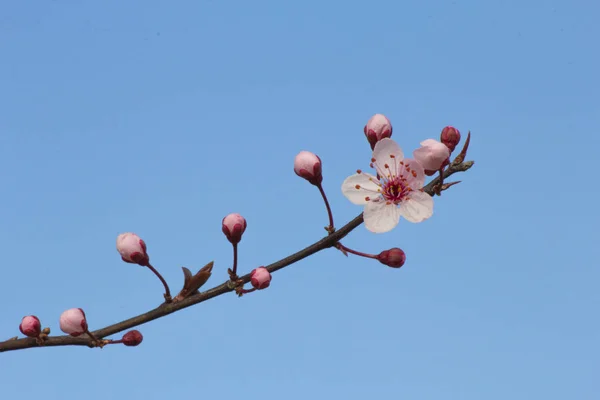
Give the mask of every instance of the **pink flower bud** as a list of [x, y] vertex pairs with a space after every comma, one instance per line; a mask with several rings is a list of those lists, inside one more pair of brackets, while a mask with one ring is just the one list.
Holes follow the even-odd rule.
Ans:
[[376, 257], [382, 264], [395, 268], [399, 268], [403, 266], [406, 260], [406, 256], [403, 250], [399, 248], [394, 248], [387, 250], [383, 251]]
[[305, 179], [315, 186], [319, 186], [323, 180], [322, 175], [322, 166], [321, 159], [313, 153], [306, 151], [302, 151], [295, 156], [294, 165], [294, 170], [297, 175]]
[[138, 264], [142, 266], [147, 266], [149, 263], [149, 257], [146, 250], [146, 244], [140, 237], [133, 233], [124, 233], [117, 236], [116, 246], [118, 251], [125, 262]]
[[391, 123], [387, 117], [382, 114], [376, 114], [371, 117], [367, 123], [364, 128], [364, 132], [366, 137], [370, 144], [373, 150], [375, 145], [380, 139], [391, 137], [393, 129]]
[[255, 268], [251, 273], [251, 283], [254, 288], [258, 290], [261, 290], [269, 287], [271, 280], [271, 275], [267, 268], [263, 267]]
[[122, 340], [123, 344], [127, 346], [136, 346], [142, 343], [143, 339], [143, 335], [137, 330], [131, 330], [123, 335]]
[[40, 320], [35, 316], [31, 315], [23, 317], [22, 321], [19, 327], [20, 331], [25, 335], [29, 337], [38, 337], [41, 332], [41, 325]]
[[226, 237], [232, 244], [236, 244], [240, 242], [243, 234], [245, 232], [247, 225], [245, 218], [239, 214], [235, 213], [232, 213], [223, 218], [222, 223], [222, 230]]
[[73, 308], [63, 312], [60, 317], [60, 329], [65, 333], [75, 337], [80, 335], [88, 330], [88, 327], [84, 311], [80, 308]]
[[453, 151], [460, 141], [461, 138], [459, 130], [451, 126], [446, 126], [441, 133], [441, 142], [449, 148], [451, 153]]
[[413, 152], [413, 156], [423, 167], [426, 170], [432, 171], [439, 170], [450, 155], [450, 151], [446, 145], [433, 139], [428, 139], [420, 143], [421, 147]]

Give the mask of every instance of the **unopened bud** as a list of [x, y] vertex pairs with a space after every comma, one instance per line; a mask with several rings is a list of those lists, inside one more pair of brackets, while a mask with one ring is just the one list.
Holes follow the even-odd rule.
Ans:
[[88, 327], [84, 311], [80, 308], [73, 308], [63, 312], [60, 317], [60, 329], [65, 333], [75, 337], [80, 335], [88, 330]]
[[450, 152], [454, 151], [455, 147], [459, 144], [461, 138], [459, 130], [451, 126], [447, 126], [442, 130], [441, 135], [441, 142], [449, 148]]
[[267, 268], [263, 267], [255, 268], [251, 273], [251, 283], [254, 288], [258, 290], [261, 290], [269, 287], [271, 280], [271, 275]]
[[40, 320], [35, 316], [31, 315], [23, 317], [22, 321], [19, 327], [20, 331], [26, 336], [31, 337], [38, 337], [41, 332], [41, 325]]
[[143, 335], [137, 330], [131, 330], [123, 335], [122, 340], [123, 344], [127, 346], [136, 346], [142, 343], [143, 339]]
[[322, 166], [321, 159], [313, 153], [306, 151], [302, 151], [295, 156], [294, 165], [294, 170], [297, 175], [305, 179], [315, 186], [319, 186], [323, 180], [322, 175]]
[[121, 256], [123, 261], [130, 263], [138, 264], [142, 266], [148, 266], [149, 262], [149, 257], [147, 253], [145, 242], [137, 235], [131, 232], [120, 234], [117, 238], [116, 245], [117, 249]]
[[226, 237], [232, 244], [236, 244], [240, 242], [243, 234], [245, 232], [247, 225], [245, 218], [239, 214], [235, 213], [232, 213], [223, 218], [222, 223], [222, 230]]
[[426, 171], [434, 171], [439, 170], [448, 159], [450, 152], [449, 148], [442, 143], [432, 139], [428, 139], [420, 143], [421, 147], [417, 149], [413, 152], [413, 156], [416, 161], [419, 162]]
[[399, 268], [403, 266], [406, 260], [406, 256], [403, 250], [399, 248], [394, 248], [387, 250], [383, 251], [376, 257], [382, 264], [395, 268]]
[[384, 138], [390, 138], [392, 134], [393, 129], [390, 121], [385, 115], [381, 114], [374, 114], [368, 121], [364, 128], [364, 133], [371, 146], [372, 149], [374, 149], [375, 144], [380, 140]]

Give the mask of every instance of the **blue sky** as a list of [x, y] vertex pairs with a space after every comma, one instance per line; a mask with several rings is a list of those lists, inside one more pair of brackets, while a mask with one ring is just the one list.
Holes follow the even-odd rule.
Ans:
[[245, 215], [249, 226], [240, 246], [241, 271], [271, 263], [321, 238], [327, 217], [316, 189], [292, 173], [293, 156], [301, 150], [313, 151], [323, 159], [325, 185], [339, 227], [362, 211], [341, 195], [341, 182], [358, 168], [367, 169], [371, 151], [361, 129], [373, 113], [384, 113], [393, 121], [395, 139], [410, 153], [425, 138], [437, 138], [445, 124], [473, 134], [470, 154], [477, 166], [459, 178], [464, 182], [435, 200], [434, 217], [419, 225], [402, 221], [394, 231], [376, 236], [360, 226], [343, 244], [372, 254], [397, 245], [407, 251], [407, 264], [398, 271], [368, 260], [328, 250], [274, 274], [270, 289], [240, 298], [229, 294], [140, 327], [145, 339], [140, 347], [34, 349], [0, 354], [1, 398], [92, 399], [116, 398], [327, 399], [599, 399], [599, 305], [597, 180], [600, 115], [597, 3], [591, 1], [258, 1], [56, 1], [7, 2], [0, 16], [0, 151], [2, 275], [0, 282], [0, 335], [16, 336], [22, 315], [35, 314], [57, 334], [59, 313], [70, 307], [83, 307], [94, 330], [153, 308], [163, 299], [161, 283], [143, 268], [121, 262], [115, 249], [116, 234], [133, 230], [146, 240], [151, 258], [176, 292], [183, 281], [181, 265], [196, 269], [214, 259], [213, 285], [225, 280], [232, 250], [220, 230], [221, 217], [233, 211]]

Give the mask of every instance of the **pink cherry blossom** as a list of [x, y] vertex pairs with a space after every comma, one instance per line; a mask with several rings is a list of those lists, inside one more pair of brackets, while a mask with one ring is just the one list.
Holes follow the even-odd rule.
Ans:
[[143, 335], [137, 330], [132, 330], [124, 334], [121, 340], [124, 345], [129, 346], [136, 346], [142, 343], [143, 339]]
[[373, 150], [375, 145], [380, 139], [391, 137], [393, 129], [390, 121], [385, 115], [381, 114], [374, 114], [368, 121], [364, 128], [364, 133], [371, 146]]
[[136, 234], [128, 232], [118, 235], [116, 242], [116, 247], [122, 258], [125, 262], [138, 264], [143, 266], [147, 266], [149, 262], [149, 257], [147, 253], [145, 242]]
[[454, 151], [455, 147], [457, 146], [460, 141], [461, 137], [459, 130], [451, 126], [446, 126], [442, 131], [440, 137], [441, 142], [447, 146], [450, 150], [450, 152]]
[[232, 244], [236, 244], [240, 242], [243, 234], [245, 232], [247, 225], [245, 218], [239, 214], [235, 213], [232, 213], [223, 218], [222, 223], [222, 230], [226, 237]]
[[396, 142], [388, 138], [384, 138], [375, 145], [371, 164], [380, 178], [358, 170], [356, 174], [349, 177], [342, 183], [342, 192], [352, 203], [365, 206], [363, 217], [367, 229], [376, 233], [381, 233], [390, 231], [398, 224], [400, 216], [413, 223], [421, 222], [429, 218], [433, 213], [433, 200], [431, 196], [421, 190], [424, 184], [425, 177], [423, 167], [413, 159], [405, 159], [401, 148]]
[[322, 163], [320, 158], [316, 154], [306, 151], [302, 151], [297, 154], [294, 160], [294, 170], [297, 175], [305, 179], [315, 186], [319, 186], [323, 180], [322, 175]]
[[433, 139], [428, 139], [420, 143], [421, 147], [417, 149], [413, 152], [413, 156], [422, 166], [426, 170], [434, 171], [440, 169], [443, 163], [447, 160], [450, 155], [450, 150], [446, 145]]
[[271, 275], [267, 268], [263, 267], [255, 268], [251, 273], [251, 283], [254, 288], [258, 290], [261, 290], [269, 287], [271, 280]]
[[395, 268], [399, 268], [403, 266], [406, 260], [406, 256], [404, 251], [399, 248], [391, 248], [391, 249], [383, 251], [376, 258], [383, 264]]
[[20, 331], [25, 335], [29, 337], [38, 337], [41, 332], [41, 325], [40, 320], [35, 316], [31, 315], [23, 317], [22, 321], [19, 327]]
[[87, 331], [88, 327], [84, 311], [80, 308], [73, 308], [63, 312], [60, 317], [60, 328], [63, 332], [72, 336], [78, 336]]

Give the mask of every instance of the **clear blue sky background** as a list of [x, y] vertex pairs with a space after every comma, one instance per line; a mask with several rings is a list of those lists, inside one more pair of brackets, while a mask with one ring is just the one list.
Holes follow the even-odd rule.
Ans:
[[464, 182], [436, 200], [434, 217], [417, 226], [403, 221], [392, 233], [376, 235], [359, 226], [344, 242], [347, 246], [373, 253], [398, 245], [407, 252], [408, 262], [398, 271], [373, 261], [326, 251], [274, 274], [271, 289], [240, 298], [230, 294], [140, 327], [146, 339], [140, 347], [32, 349], [0, 354], [1, 399], [203, 398], [208, 399], [584, 399], [600, 399], [598, 227], [598, 157], [600, 116], [597, 2], [589, 1], [181, 1], [56, 1], [5, 2], [0, 17], [0, 248], [2, 252], [0, 290], [0, 333], [3, 339], [16, 335], [22, 315], [35, 314], [57, 334], [59, 313], [70, 307], [84, 307], [92, 328], [101, 328], [159, 305], [163, 287], [148, 270], [121, 262], [114, 246], [117, 233], [134, 230], [146, 240], [152, 259], [176, 292], [182, 283], [181, 265], [197, 269], [212, 259], [216, 264], [211, 286], [224, 281], [232, 249], [220, 231], [221, 218], [231, 211], [246, 215], [249, 227], [240, 246], [242, 272], [275, 261], [321, 238], [327, 217], [316, 189], [293, 174], [292, 159], [299, 150], [311, 150], [323, 158], [326, 187], [339, 227], [362, 211], [341, 195], [340, 183], [358, 168], [367, 169], [371, 151], [361, 130], [372, 113], [384, 113], [394, 122], [394, 138], [409, 152], [449, 124], [473, 133], [471, 156], [477, 167], [459, 177]]

